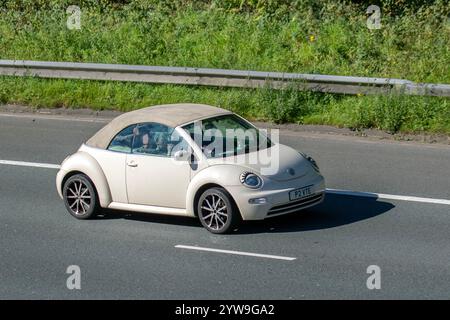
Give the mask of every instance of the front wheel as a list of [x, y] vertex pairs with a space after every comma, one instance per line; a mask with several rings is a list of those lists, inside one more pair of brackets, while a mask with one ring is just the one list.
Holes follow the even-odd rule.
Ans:
[[76, 174], [71, 177], [64, 183], [63, 194], [64, 201], [66, 208], [72, 216], [78, 219], [88, 219], [94, 216], [97, 210], [98, 202], [96, 192], [92, 182], [88, 177], [83, 174]]
[[233, 228], [237, 226], [241, 219], [239, 212], [231, 197], [226, 190], [222, 188], [215, 187], [207, 190], [200, 196], [197, 206], [197, 211], [201, 224], [209, 231], [216, 234], [221, 234], [229, 232], [233, 230]]

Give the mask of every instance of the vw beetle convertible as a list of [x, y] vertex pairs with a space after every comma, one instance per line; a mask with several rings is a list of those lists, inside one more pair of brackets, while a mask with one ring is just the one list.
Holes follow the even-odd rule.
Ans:
[[115, 118], [81, 146], [78, 151], [64, 160], [56, 179], [57, 190], [70, 214], [79, 219], [87, 219], [94, 216], [102, 208], [171, 215], [198, 217], [202, 225], [211, 233], [225, 233], [234, 229], [241, 220], [259, 220], [297, 211], [320, 203], [324, 199], [325, 184], [316, 162], [310, 157], [289, 147], [276, 142], [273, 135], [269, 138], [267, 132], [260, 130], [241, 117], [227, 110], [207, 105], [193, 104], [174, 104], [154, 106], [126, 113]]

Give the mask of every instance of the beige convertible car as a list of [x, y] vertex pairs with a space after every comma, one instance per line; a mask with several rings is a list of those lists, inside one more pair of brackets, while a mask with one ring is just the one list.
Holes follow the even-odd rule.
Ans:
[[227, 110], [207, 105], [193, 104], [175, 104], [150, 107], [127, 113], [115, 118], [80, 147], [78, 151], [64, 160], [56, 179], [57, 190], [70, 214], [79, 219], [91, 218], [102, 208], [171, 215], [198, 217], [203, 226], [212, 233], [223, 233], [233, 230], [241, 220], [259, 220], [301, 210], [320, 203], [324, 197], [325, 187], [324, 180], [315, 161], [310, 157], [278, 142], [264, 130], [260, 130], [241, 117]]

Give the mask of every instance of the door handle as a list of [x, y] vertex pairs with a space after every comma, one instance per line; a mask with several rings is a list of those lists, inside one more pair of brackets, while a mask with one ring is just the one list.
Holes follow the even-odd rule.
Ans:
[[130, 167], [136, 167], [139, 165], [134, 161], [129, 161], [131, 162], [127, 162], [127, 165]]

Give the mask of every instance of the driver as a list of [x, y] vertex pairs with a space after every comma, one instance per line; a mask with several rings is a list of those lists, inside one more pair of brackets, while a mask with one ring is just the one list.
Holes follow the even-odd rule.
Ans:
[[135, 138], [138, 139], [140, 146], [134, 149], [133, 151], [137, 153], [153, 153], [154, 149], [154, 147], [151, 142], [151, 136], [150, 132], [146, 130], [147, 131], [140, 132], [142, 133]]

